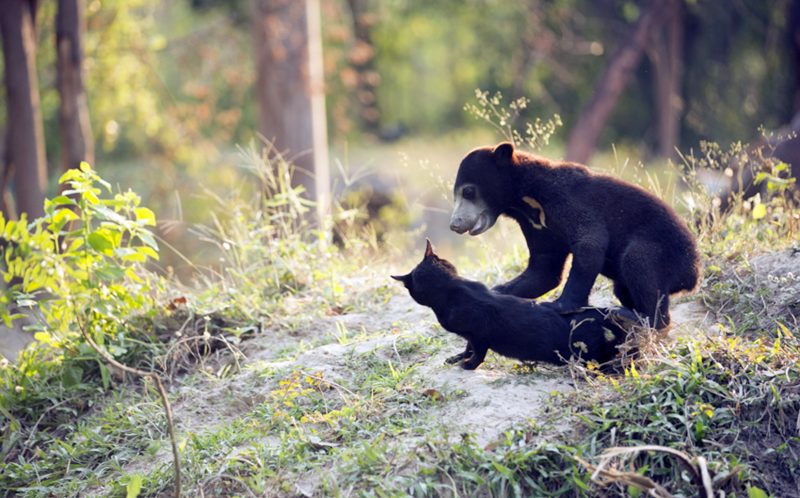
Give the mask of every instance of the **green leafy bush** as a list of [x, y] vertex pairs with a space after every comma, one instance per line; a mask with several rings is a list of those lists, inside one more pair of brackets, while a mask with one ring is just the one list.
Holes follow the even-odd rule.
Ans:
[[[140, 198], [130, 191], [109, 196], [111, 189], [86, 162], [79, 169], [69, 170], [58, 181], [63, 187], [63, 194], [45, 202], [45, 215], [29, 223], [24, 216], [18, 221], [5, 220], [0, 213], [0, 237], [5, 265], [0, 271], [7, 286], [1, 297], [0, 317], [9, 325], [14, 319], [24, 319], [39, 344], [21, 354], [16, 365], [6, 367], [0, 376], [0, 408], [7, 417], [34, 418], [45, 408], [60, 406], [69, 414], [75, 406], [62, 406], [62, 400], [99, 387], [83, 381], [93, 373], [99, 372], [103, 388], [109, 388], [111, 376], [104, 363], [80, 336], [84, 332], [116, 358], [125, 361], [148, 344], [136, 338], [129, 324], [131, 318], [152, 309], [153, 280], [142, 278], [141, 266], [149, 260], [158, 258], [158, 245], [149, 227], [155, 226], [155, 216], [150, 209], [140, 206]], [[51, 417], [48, 422], [57, 423], [59, 417]]]

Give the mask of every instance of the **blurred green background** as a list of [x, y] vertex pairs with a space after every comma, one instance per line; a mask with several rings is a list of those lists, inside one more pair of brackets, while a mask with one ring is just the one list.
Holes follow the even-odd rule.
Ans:
[[[502, 94], [508, 102], [523, 96], [531, 100], [516, 122], [520, 124], [558, 114], [563, 123], [542, 153], [560, 159], [569, 135], [617, 50], [625, 45], [650, 2], [614, 0], [551, 0], [510, 2], [502, 0], [320, 0], [327, 123], [333, 191], [339, 202], [363, 209], [364, 199], [347, 200], [347, 191], [360, 181], [392, 197], [397, 222], [446, 235], [450, 203], [449, 188], [459, 161], [470, 148], [502, 139], [494, 130], [465, 110], [465, 104], [475, 103], [475, 89]], [[254, 2], [243, 0], [87, 0], [86, 7], [85, 71], [91, 126], [96, 146], [96, 169], [120, 189], [134, 188], [157, 213], [164, 238], [182, 253], [203, 258], [203, 245], [189, 233], [194, 223], [207, 223], [211, 192], [221, 202], [250, 188], [236, 147], [258, 142], [258, 104], [255, 97]], [[592, 166], [617, 171], [640, 161], [656, 173], [671, 155], [659, 134], [659, 66], [665, 45], [675, 41], [672, 59], [677, 66], [677, 87], [671, 101], [677, 116], [676, 147], [687, 152], [703, 141], [728, 142], [757, 140], [760, 126], [772, 131], [788, 124], [798, 109], [800, 44], [798, 1], [788, 0], [678, 1], [677, 22], [654, 30], [597, 141], [598, 153], [589, 161]], [[37, 65], [51, 194], [60, 168], [59, 96], [56, 85], [55, 19], [58, 2], [42, 1], [36, 14]], [[182, 268], [181, 260], [165, 254], [165, 264]], [[0, 116], [7, 121], [5, 94], [1, 94]], [[517, 237], [512, 230], [496, 235]]]

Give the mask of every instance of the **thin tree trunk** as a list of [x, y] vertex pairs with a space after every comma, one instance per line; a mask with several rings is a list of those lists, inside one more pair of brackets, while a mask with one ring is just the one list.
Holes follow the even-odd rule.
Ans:
[[360, 107], [359, 115], [366, 132], [376, 134], [380, 133], [380, 112], [377, 99], [377, 87], [380, 81], [380, 76], [375, 69], [375, 52], [372, 40], [372, 28], [375, 17], [368, 12], [367, 0], [348, 0], [347, 2], [351, 13], [355, 43], [349, 54], [350, 64], [357, 74], [358, 78], [356, 89], [356, 98]]
[[3, 6], [0, 10], [0, 31], [2, 35], [9, 132], [7, 147], [9, 161], [5, 164], [6, 168], [13, 167], [17, 209], [20, 214], [27, 213], [30, 218], [41, 216], [43, 212], [43, 205], [46, 180], [46, 163], [44, 145], [44, 135], [39, 100], [38, 83], [35, 65], [35, 20], [36, 2], [32, 0], [3, 0]]
[[10, 178], [13, 172], [11, 164], [9, 160], [7, 146], [9, 139], [9, 130], [3, 129], [0, 133], [0, 211], [6, 220], [11, 219], [16, 219], [16, 215], [13, 204], [13, 198], [8, 188], [10, 184]]
[[790, 39], [791, 50], [790, 51], [794, 63], [795, 79], [794, 84], [793, 107], [793, 116], [800, 112], [800, 0], [795, 0], [789, 4], [787, 9], [788, 27], [787, 31]]
[[671, 158], [675, 156], [679, 138], [681, 112], [683, 107], [681, 87], [683, 63], [682, 58], [683, 40], [682, 7], [679, 1], [675, 6], [675, 11], [669, 15], [670, 22], [661, 30], [648, 54], [654, 69], [654, 78], [657, 131], [658, 140], [657, 147], [658, 152], [662, 157]]
[[256, 0], [254, 27], [254, 40], [257, 57], [256, 91], [260, 110], [260, 133], [297, 166], [296, 183], [305, 186], [308, 196], [317, 203], [319, 216], [324, 216], [328, 212], [330, 200], [327, 144], [324, 95], [319, 0]]
[[94, 147], [84, 82], [83, 57], [83, 42], [85, 31], [84, 0], [59, 0], [56, 22], [57, 84], [60, 96], [59, 119], [61, 131], [63, 170], [78, 167], [82, 160], [94, 164]]
[[634, 71], [638, 66], [653, 29], [669, 20], [668, 16], [680, 0], [652, 0], [642, 12], [629, 37], [617, 50], [611, 58], [606, 69], [598, 81], [592, 98], [583, 110], [570, 134], [566, 155], [566, 160], [584, 163], [588, 161], [594, 152], [600, 133], [608, 120], [621, 94], [629, 82]]

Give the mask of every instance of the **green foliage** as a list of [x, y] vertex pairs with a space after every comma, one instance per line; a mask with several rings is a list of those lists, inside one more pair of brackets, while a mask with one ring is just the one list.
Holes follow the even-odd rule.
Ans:
[[[800, 230], [792, 198], [795, 180], [790, 176], [791, 172], [787, 165], [771, 157], [765, 157], [764, 150], [754, 146], [748, 147], [737, 141], [725, 148], [714, 142], [701, 141], [697, 150], [681, 156], [682, 168], [682, 178], [688, 187], [683, 195], [683, 200], [695, 225], [701, 248], [705, 249], [708, 257], [712, 258], [740, 252], [753, 253], [756, 248], [766, 249], [776, 249], [793, 241]], [[734, 181], [746, 185], [752, 180], [756, 188], [764, 191], [747, 191], [733, 192], [721, 203], [717, 195], [709, 191], [700, 178], [701, 174], [710, 172], [722, 172], [726, 182]]]
[[[770, 471], [785, 476], [796, 475], [797, 465], [791, 455], [800, 448], [791, 428], [800, 407], [800, 401], [791, 386], [799, 379], [796, 364], [800, 350], [796, 341], [748, 341], [741, 338], [720, 336], [712, 339], [692, 339], [683, 341], [671, 352], [647, 369], [621, 383], [609, 378], [625, 401], [603, 402], [582, 417], [590, 433], [585, 444], [593, 449], [613, 446], [662, 445], [704, 457], [709, 461], [715, 485], [729, 493], [740, 493], [745, 482], [777, 491], [785, 484], [790, 489], [799, 483], [786, 477], [774, 482], [763, 473]], [[663, 454], [653, 453], [639, 456], [631, 462], [635, 469], [646, 470], [647, 475], [658, 482], [668, 483], [671, 491], [682, 489], [689, 493], [694, 485], [671, 458]], [[765, 412], [773, 413], [767, 420], [763, 416]]]
[[[597, 40], [603, 33], [604, 20], [593, 16], [574, 16], [575, 11], [591, 12], [596, 6], [570, 0], [562, 0], [545, 4], [485, 0], [469, 2], [424, 2], [412, 0], [395, 2], [376, 2], [374, 9], [377, 19], [373, 36], [376, 52], [376, 66], [381, 78], [377, 93], [383, 122], [387, 124], [402, 123], [413, 131], [439, 134], [443, 131], [468, 126], [470, 121], [460, 109], [476, 88], [486, 89], [492, 94], [498, 90], [514, 98], [527, 94], [535, 104], [529, 111], [534, 115], [558, 113], [569, 117], [577, 113], [584, 96], [590, 96], [596, 73], [602, 68], [603, 59], [569, 44], [553, 44], [548, 40], [563, 40], [580, 32], [580, 40]], [[542, 48], [533, 44], [542, 40]], [[339, 71], [343, 80], [347, 73]]]
[[[18, 221], [5, 221], [0, 214], [0, 229], [5, 267], [0, 271], [7, 286], [2, 298], [1, 317], [9, 324], [14, 319], [24, 318], [28, 329], [34, 332], [40, 346], [22, 354], [17, 364], [3, 370], [0, 408], [23, 417], [34, 417], [43, 406], [60, 403], [59, 398], [73, 395], [72, 389], [92, 388], [82, 384], [88, 370], [99, 368], [103, 387], [109, 388], [110, 372], [80, 336], [85, 332], [116, 358], [123, 358], [142, 347], [136, 338], [138, 334], [129, 329], [129, 321], [135, 314], [146, 312], [152, 307], [153, 282], [142, 278], [140, 270], [143, 263], [158, 258], [158, 246], [148, 227], [156, 225], [153, 211], [140, 205], [139, 197], [130, 191], [105, 198], [102, 193], [110, 191], [110, 186], [100, 178], [88, 164], [83, 163], [80, 169], [69, 170], [59, 179], [64, 188], [62, 194], [45, 202], [45, 215], [29, 224], [25, 218]], [[53, 400], [51, 388], [60, 392]]]
[[[76, 496], [84, 493], [87, 486], [100, 487], [110, 485], [109, 476], [113, 476], [121, 466], [142, 453], [152, 457], [160, 448], [168, 446], [165, 424], [161, 415], [162, 409], [156, 395], [148, 399], [132, 393], [112, 394], [103, 406], [90, 415], [69, 421], [69, 431], [30, 432], [33, 440], [26, 445], [21, 443], [14, 453], [14, 458], [0, 464], [0, 490], [24, 496], [43, 496], [47, 494], [61, 496]], [[135, 488], [135, 477], [126, 484], [129, 491]]]

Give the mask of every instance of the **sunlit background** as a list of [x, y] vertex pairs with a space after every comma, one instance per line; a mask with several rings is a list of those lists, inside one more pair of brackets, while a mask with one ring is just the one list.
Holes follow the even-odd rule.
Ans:
[[[446, 247], [465, 240], [447, 231], [451, 184], [460, 159], [470, 148], [503, 140], [503, 134], [468, 109], [477, 104], [476, 91], [502, 95], [503, 107], [523, 96], [529, 103], [506, 128], [524, 131], [526, 123], [559, 117], [562, 124], [539, 153], [563, 159], [571, 134], [621, 53], [630, 51], [626, 77], [611, 103], [587, 162], [594, 168], [617, 172], [646, 183], [645, 171], [666, 183], [662, 187], [673, 203], [677, 189], [666, 166], [670, 160], [680, 169], [680, 154], [699, 149], [700, 141], [751, 142], [790, 124], [800, 102], [800, 38], [799, 1], [761, 0], [664, 2], [658, 9], [645, 2], [618, 0], [499, 1], [322, 0], [307, 5], [319, 11], [327, 136], [335, 217], [353, 206], [363, 210], [370, 199], [376, 201], [371, 215], [385, 225], [407, 228], [420, 236], [404, 242], [421, 247], [423, 234]], [[97, 170], [120, 190], [135, 189], [158, 215], [163, 240], [194, 261], [209, 263], [214, 256], [192, 232], [194, 225], [209, 223], [209, 209], [250, 187], [239, 149], [262, 144], [259, 117], [258, 84], [259, 25], [272, 32], [289, 29], [267, 9], [286, 2], [235, 0], [89, 0], [85, 5], [84, 75]], [[35, 17], [36, 55], [50, 194], [63, 167], [56, 64], [56, 1], [41, 2]], [[503, 221], [481, 244], [522, 242], [517, 230]], [[192, 270], [166, 248], [161, 261], [187, 280]], [[6, 117], [6, 94], [0, 95], [5, 130], [16, 124]], [[390, 237], [384, 242], [396, 248], [401, 242]]]

